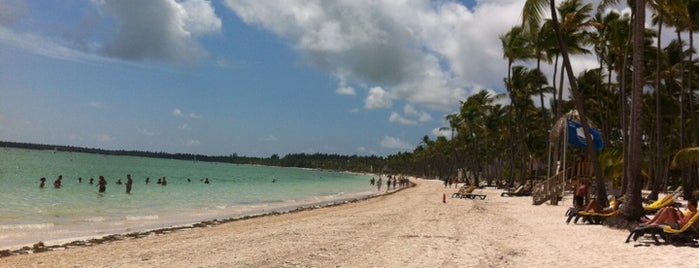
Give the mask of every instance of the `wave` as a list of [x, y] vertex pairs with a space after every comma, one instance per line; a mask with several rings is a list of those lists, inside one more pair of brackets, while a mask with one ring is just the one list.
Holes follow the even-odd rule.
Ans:
[[44, 230], [49, 229], [54, 227], [54, 223], [36, 223], [32, 224], [8, 224], [0, 225], [0, 230]]
[[160, 216], [156, 215], [151, 215], [137, 216], [133, 216], [129, 215], [125, 217], [127, 221], [134, 221], [153, 220], [158, 220]]

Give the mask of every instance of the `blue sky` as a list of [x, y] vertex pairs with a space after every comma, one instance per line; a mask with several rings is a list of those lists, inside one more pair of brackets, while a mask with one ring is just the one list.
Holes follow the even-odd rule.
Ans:
[[457, 111], [460, 102], [480, 88], [501, 92], [506, 70], [498, 37], [518, 23], [523, 0], [430, 1], [426, 0], [387, 1], [355, 0], [351, 1], [167, 0], [85, 0], [63, 1], [0, 0], [0, 140], [103, 148], [222, 155], [233, 154], [267, 157], [276, 154], [321, 152], [354, 155], [387, 155], [414, 149], [425, 135], [438, 136], [440, 127], [446, 126], [445, 115]]

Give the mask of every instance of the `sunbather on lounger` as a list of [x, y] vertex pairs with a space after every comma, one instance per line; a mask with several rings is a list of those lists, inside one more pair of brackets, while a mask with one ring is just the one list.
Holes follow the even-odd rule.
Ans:
[[604, 208], [599, 205], [594, 198], [587, 205], [584, 210], [584, 211], [589, 212], [591, 212], [603, 214], [610, 213], [616, 211], [619, 207], [619, 203], [615, 196], [611, 195], [610, 195], [608, 199], [609, 199], [609, 206]]
[[640, 228], [654, 225], [665, 225], [670, 226], [674, 229], [678, 229], [685, 225], [697, 212], [697, 199], [688, 200], [687, 209], [688, 210], [684, 213], [679, 210], [673, 207], [666, 207], [659, 210], [653, 218], [647, 222], [638, 227]]

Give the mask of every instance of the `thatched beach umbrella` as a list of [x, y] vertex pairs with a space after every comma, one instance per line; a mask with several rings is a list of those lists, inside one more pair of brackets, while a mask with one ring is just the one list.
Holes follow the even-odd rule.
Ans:
[[[577, 123], [581, 123], [580, 116], [577, 110], [573, 109], [560, 117], [553, 126], [549, 135], [550, 140], [557, 141], [561, 137], [565, 130], [567, 126], [567, 120], [573, 121]], [[589, 118], [587, 118], [587, 122], [589, 123], [591, 128], [596, 128], [595, 126]]]

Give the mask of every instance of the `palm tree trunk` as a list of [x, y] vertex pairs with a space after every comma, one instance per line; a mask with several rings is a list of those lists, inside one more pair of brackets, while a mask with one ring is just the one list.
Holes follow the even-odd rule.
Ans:
[[626, 195], [629, 202], [622, 207], [621, 214], [627, 219], [637, 219], [645, 214], [641, 204], [641, 189], [642, 183], [641, 170], [641, 166], [643, 158], [642, 141], [642, 130], [641, 119], [643, 104], [642, 96], [643, 92], [645, 71], [644, 61], [645, 5], [645, 0], [637, 0], [634, 9], [633, 38], [634, 42], [633, 57], [633, 82], [631, 114], [629, 128], [630, 132], [629, 141], [626, 145], [628, 147], [629, 158], [623, 162], [629, 162], [628, 168], [624, 174], [627, 180], [628, 188]]
[[589, 123], [588, 123], [584, 105], [584, 101], [580, 92], [578, 89], [577, 84], [567, 52], [567, 46], [563, 38], [558, 21], [555, 6], [555, 0], [551, 0], [550, 3], [553, 27], [554, 27], [563, 59], [563, 63], [568, 77], [571, 90], [575, 103], [577, 109], [580, 116], [581, 123], [584, 131], [587, 144], [587, 152], [592, 161], [595, 173], [597, 185], [597, 201], [601, 204], [607, 204], [606, 188], [604, 183], [604, 179], [603, 175], [595, 147], [592, 140]]

